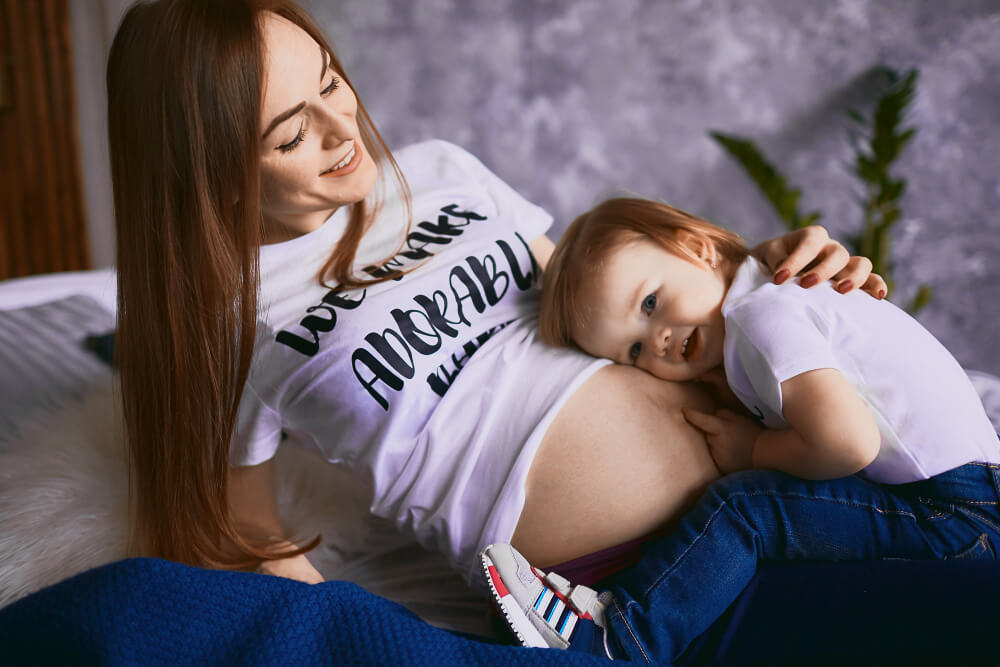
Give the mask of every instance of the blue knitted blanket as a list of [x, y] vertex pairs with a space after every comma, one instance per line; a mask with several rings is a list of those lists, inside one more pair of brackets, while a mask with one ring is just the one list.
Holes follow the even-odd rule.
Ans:
[[432, 627], [403, 607], [346, 582], [333, 581], [313, 586], [273, 576], [199, 569], [156, 559], [131, 559], [94, 569], [38, 592], [0, 611], [0, 664], [129, 665], [429, 665], [598, 665], [605, 661], [578, 653], [486, 643]]
[[[495, 644], [433, 628], [403, 607], [348, 583], [333, 581], [313, 586], [277, 577], [194, 568], [156, 559], [130, 559], [94, 569], [37, 592], [0, 611], [0, 665], [410, 665], [597, 665], [607, 661], [577, 653]], [[894, 562], [783, 565], [762, 568], [739, 600], [691, 649], [682, 662], [690, 667], [710, 665], [907, 665], [1000, 665], [1000, 649], [994, 639], [1000, 619], [1000, 568], [995, 561]]]

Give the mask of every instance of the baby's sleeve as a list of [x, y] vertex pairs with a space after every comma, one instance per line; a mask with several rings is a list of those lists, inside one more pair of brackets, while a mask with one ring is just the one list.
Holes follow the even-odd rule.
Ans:
[[281, 439], [281, 421], [279, 413], [265, 403], [253, 388], [249, 380], [245, 385], [238, 409], [237, 424], [230, 448], [229, 461], [230, 466], [253, 466], [264, 462], [274, 457]]
[[726, 323], [727, 337], [733, 336], [735, 352], [756, 394], [776, 413], [782, 414], [781, 383], [808, 371], [830, 368], [842, 371], [830, 341], [830, 326], [821, 313], [806, 306], [802, 301], [762, 301], [742, 304], [727, 315]]

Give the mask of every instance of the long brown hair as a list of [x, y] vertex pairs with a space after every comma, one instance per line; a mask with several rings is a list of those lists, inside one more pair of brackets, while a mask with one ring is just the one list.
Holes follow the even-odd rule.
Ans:
[[604, 261], [615, 251], [631, 241], [640, 238], [648, 239], [678, 257], [697, 262], [690, 240], [697, 239], [711, 244], [724, 262], [724, 269], [733, 271], [750, 253], [740, 236], [666, 203], [645, 199], [620, 197], [604, 201], [575, 219], [560, 238], [543, 274], [543, 285], [539, 319], [540, 337], [544, 342], [557, 347], [574, 346], [573, 333], [586, 317], [581, 294], [592, 286], [594, 274], [600, 273]]
[[[108, 121], [117, 236], [118, 308], [117, 354], [131, 467], [130, 488], [139, 553], [202, 566], [250, 568], [264, 559], [306, 552], [319, 540], [296, 551], [277, 551], [271, 544], [251, 544], [238, 534], [227, 503], [228, 456], [243, 388], [251, 365], [258, 312], [259, 247], [263, 239], [259, 158], [259, 118], [264, 80], [260, 13], [270, 10], [298, 25], [330, 53], [332, 66], [350, 83], [332, 49], [310, 17], [291, 2], [279, 0], [160, 0], [134, 5], [124, 17], [113, 42], [108, 62]], [[322, 272], [344, 284], [359, 284], [351, 271], [359, 243], [378, 209], [362, 201], [351, 206], [348, 227]], [[382, 167], [391, 166], [409, 216], [409, 193], [401, 173], [359, 99], [358, 122], [364, 143]]]

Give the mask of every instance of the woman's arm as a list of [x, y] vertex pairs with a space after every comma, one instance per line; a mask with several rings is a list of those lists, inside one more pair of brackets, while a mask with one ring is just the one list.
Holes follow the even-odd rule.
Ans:
[[544, 272], [555, 246], [555, 244], [546, 235], [542, 235], [529, 243], [529, 247], [536, 261]]
[[[880, 275], [871, 272], [872, 264], [869, 259], [861, 256], [851, 256], [842, 244], [830, 238], [824, 227], [813, 225], [768, 240], [751, 249], [751, 254], [764, 262], [774, 273], [776, 283], [780, 284], [789, 278], [804, 272], [799, 284], [807, 288], [832, 279], [838, 292], [847, 293], [858, 287], [872, 296], [881, 299], [887, 294], [887, 285]], [[529, 246], [536, 260], [544, 271], [555, 245], [547, 236], [543, 235], [530, 242]]]
[[[242, 537], [254, 543], [265, 543], [275, 539], [280, 540], [279, 545], [294, 549], [295, 545], [287, 540], [277, 506], [273, 459], [258, 465], [229, 468], [228, 499], [234, 522]], [[258, 569], [259, 572], [281, 576], [309, 583], [320, 583], [324, 579], [303, 554], [295, 557], [276, 560], [264, 561]]]
[[875, 421], [864, 402], [840, 371], [828, 368], [806, 372], [782, 382], [782, 412], [791, 429], [762, 431], [755, 440], [752, 456], [752, 467], [775, 469], [808, 479], [834, 479], [858, 472], [874, 460], [880, 449], [880, 435]]

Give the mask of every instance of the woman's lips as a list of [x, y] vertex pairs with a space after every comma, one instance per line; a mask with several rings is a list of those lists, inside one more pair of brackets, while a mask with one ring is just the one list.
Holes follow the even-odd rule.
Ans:
[[[352, 172], [357, 168], [361, 161], [362, 153], [361, 147], [359, 142], [355, 140], [351, 149], [345, 157], [335, 165], [329, 169], [321, 173], [319, 177], [333, 177], [346, 175]], [[344, 160], [348, 161], [344, 165]]]

